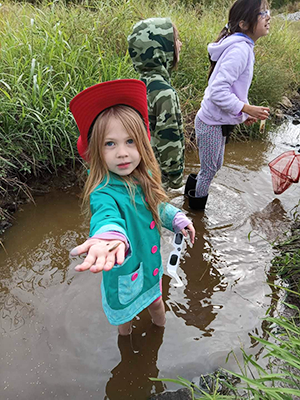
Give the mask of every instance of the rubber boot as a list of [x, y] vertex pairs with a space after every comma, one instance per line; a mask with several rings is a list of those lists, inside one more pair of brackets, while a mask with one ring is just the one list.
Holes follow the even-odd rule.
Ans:
[[195, 190], [190, 190], [188, 193], [189, 207], [194, 210], [204, 210], [207, 201], [208, 195], [203, 197], [196, 197], [195, 194]]
[[184, 196], [188, 197], [188, 192], [196, 188], [197, 178], [197, 174], [190, 174], [187, 179], [185, 186]]

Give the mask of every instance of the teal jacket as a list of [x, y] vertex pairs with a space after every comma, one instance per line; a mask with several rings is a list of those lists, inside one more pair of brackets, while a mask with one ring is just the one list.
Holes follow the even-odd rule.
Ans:
[[[122, 178], [110, 173], [108, 184], [106, 179], [93, 191], [90, 197], [90, 204], [92, 216], [90, 223], [90, 236], [109, 231], [121, 232], [127, 239], [130, 247], [123, 264], [114, 266], [112, 270], [103, 272], [103, 277], [101, 286], [103, 309], [111, 325], [118, 325], [128, 322], [160, 296], [160, 282], [163, 272], [160, 249], [160, 235], [153, 219], [152, 213], [148, 210], [146, 200], [141, 187], [137, 184], [133, 203]], [[172, 223], [175, 215], [181, 210], [167, 203], [160, 206], [160, 214], [163, 227], [173, 231]]]

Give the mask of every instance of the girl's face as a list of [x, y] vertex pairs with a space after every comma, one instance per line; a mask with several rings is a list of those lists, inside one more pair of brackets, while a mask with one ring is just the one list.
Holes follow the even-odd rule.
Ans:
[[264, 7], [262, 7], [258, 16], [257, 23], [253, 30], [253, 33], [248, 34], [248, 36], [252, 38], [255, 43], [259, 38], [268, 35], [270, 26], [270, 21], [271, 17], [270, 14], [270, 10], [268, 10]]
[[110, 171], [120, 176], [126, 176], [132, 173], [140, 163], [141, 158], [133, 139], [129, 135], [120, 120], [112, 116], [108, 122], [104, 141], [103, 156], [109, 170]]

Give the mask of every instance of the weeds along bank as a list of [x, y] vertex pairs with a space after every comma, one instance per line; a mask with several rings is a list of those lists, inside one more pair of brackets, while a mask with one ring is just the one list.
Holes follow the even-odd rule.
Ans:
[[[25, 191], [24, 183], [32, 176], [41, 176], [46, 170], [55, 174], [62, 166], [75, 167], [77, 130], [69, 109], [69, 101], [81, 90], [98, 82], [119, 78], [137, 78], [127, 51], [127, 36], [133, 24], [143, 18], [154, 16], [169, 16], [178, 27], [183, 44], [179, 67], [173, 77], [173, 83], [179, 94], [187, 128], [191, 131], [193, 117], [200, 104], [206, 86], [208, 63], [206, 45], [215, 38], [225, 24], [229, 2], [210, 2], [206, 5], [186, 5], [179, 1], [159, 1], [155, 2], [134, 0], [87, 2], [81, 5], [56, 1], [51, 3], [43, 2], [35, 6], [29, 4], [5, 3], [0, 6], [0, 98], [0, 189], [2, 194], [13, 188], [13, 193]], [[279, 18], [273, 18], [270, 35], [259, 42], [256, 47], [256, 58], [255, 75], [250, 94], [251, 101], [256, 104], [275, 105], [282, 96], [300, 87], [300, 57], [299, 44], [300, 22], [289, 23]]]

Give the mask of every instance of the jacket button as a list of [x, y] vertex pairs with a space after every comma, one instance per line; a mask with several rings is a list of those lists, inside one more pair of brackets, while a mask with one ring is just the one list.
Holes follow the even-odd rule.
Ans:
[[150, 224], [150, 229], [154, 229], [154, 228], [156, 225], [155, 221], [152, 221]]
[[132, 281], [135, 281], [137, 279], [138, 275], [138, 273], [134, 273], [131, 278]]
[[158, 248], [156, 245], [154, 245], [151, 250], [152, 254], [155, 254], [157, 252]]
[[158, 274], [159, 270], [157, 267], [155, 270], [154, 268], [153, 275], [154, 276], [156, 276]]

